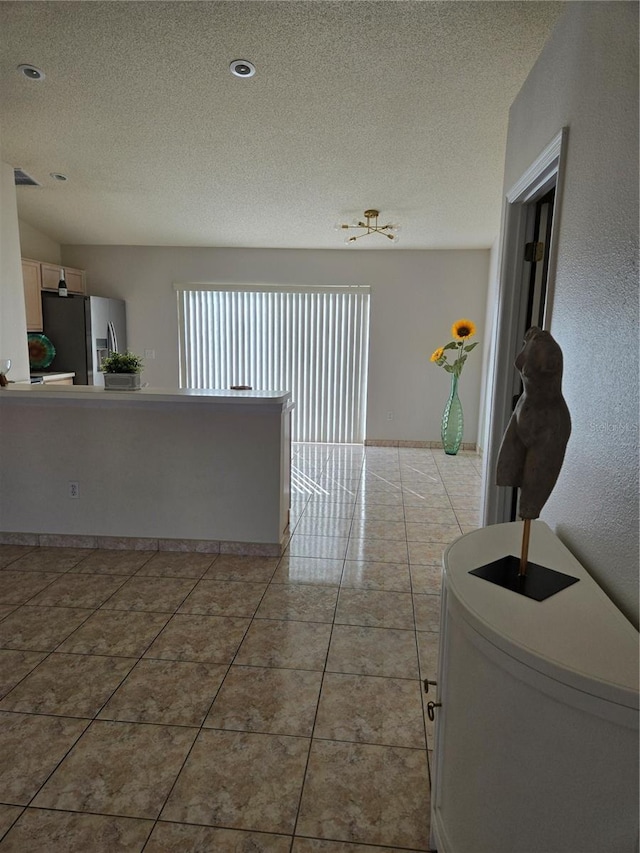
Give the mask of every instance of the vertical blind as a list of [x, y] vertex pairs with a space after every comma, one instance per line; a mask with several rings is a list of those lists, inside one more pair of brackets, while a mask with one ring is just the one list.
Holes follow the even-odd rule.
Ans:
[[280, 289], [248, 288], [190, 289], [177, 287], [180, 337], [180, 387], [201, 388], [228, 388], [233, 385], [247, 385], [257, 390], [290, 390], [296, 406], [292, 418], [292, 437], [295, 441], [355, 443], [364, 441], [369, 324], [369, 288], [361, 286], [312, 289]]

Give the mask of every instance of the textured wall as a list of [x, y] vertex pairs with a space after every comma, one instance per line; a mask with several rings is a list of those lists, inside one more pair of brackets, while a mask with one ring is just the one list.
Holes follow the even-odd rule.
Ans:
[[0, 358], [10, 358], [12, 363], [9, 379], [13, 381], [29, 379], [29, 363], [26, 333], [26, 317], [22, 276], [15, 186], [13, 169], [10, 165], [0, 162]]
[[563, 348], [565, 360], [564, 393], [572, 415], [573, 429], [560, 479], [542, 515], [619, 606], [637, 625], [638, 609], [638, 3], [573, 2], [552, 35], [511, 109], [505, 171], [505, 190], [511, 186], [564, 125], [569, 127], [566, 174], [560, 219], [557, 268], [551, 331]]
[[19, 220], [18, 222], [20, 238], [20, 244], [22, 257], [55, 264], [61, 263], [61, 249], [60, 244], [26, 222]]

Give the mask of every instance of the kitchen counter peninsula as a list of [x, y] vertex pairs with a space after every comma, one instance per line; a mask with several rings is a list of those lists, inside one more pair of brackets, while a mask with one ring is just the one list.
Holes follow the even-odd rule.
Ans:
[[145, 388], [138, 391], [107, 391], [96, 386], [35, 385], [12, 385], [0, 390], [0, 542], [83, 547], [138, 548], [280, 555], [288, 523], [290, 496], [290, 415], [293, 405], [288, 391], [242, 391], [195, 389]]

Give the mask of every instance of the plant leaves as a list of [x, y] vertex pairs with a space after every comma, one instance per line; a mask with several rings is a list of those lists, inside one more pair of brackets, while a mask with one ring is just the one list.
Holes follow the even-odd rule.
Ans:
[[464, 348], [466, 352], [470, 352], [472, 350], [477, 346], [479, 342], [475, 342], [473, 343], [468, 345]]
[[451, 341], [443, 347], [443, 350], [455, 349], [458, 345], [455, 341]]

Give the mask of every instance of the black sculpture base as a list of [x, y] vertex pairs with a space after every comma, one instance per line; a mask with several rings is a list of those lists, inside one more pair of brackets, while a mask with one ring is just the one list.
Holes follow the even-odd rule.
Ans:
[[579, 581], [579, 579], [528, 561], [526, 575], [519, 576], [520, 558], [510, 555], [501, 558], [491, 563], [470, 571], [471, 574], [537, 601], [543, 601]]

